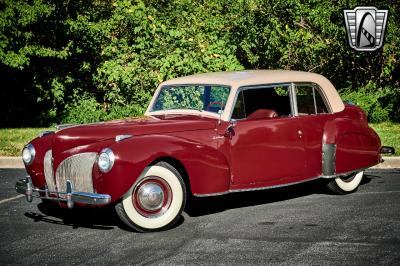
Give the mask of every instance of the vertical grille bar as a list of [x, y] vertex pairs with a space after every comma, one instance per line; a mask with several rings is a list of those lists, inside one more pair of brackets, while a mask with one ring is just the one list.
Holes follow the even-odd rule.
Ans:
[[48, 150], [45, 154], [44, 159], [44, 173], [47, 186], [50, 191], [56, 191], [53, 169], [52, 156], [52, 150]]
[[92, 178], [92, 171], [93, 165], [96, 159], [97, 154], [93, 152], [87, 152], [74, 155], [67, 158], [58, 166], [56, 173], [56, 182], [59, 193], [66, 191], [66, 181], [69, 180], [73, 182], [73, 190], [83, 192], [94, 192]]

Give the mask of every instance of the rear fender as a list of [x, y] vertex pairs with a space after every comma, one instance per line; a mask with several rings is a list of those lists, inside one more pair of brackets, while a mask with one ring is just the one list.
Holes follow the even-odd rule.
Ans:
[[367, 125], [365, 125], [353, 118], [337, 118], [326, 123], [324, 130], [323, 141], [323, 156], [322, 175], [327, 176], [336, 175], [370, 167], [379, 163], [380, 157], [379, 151], [380, 147], [380, 140], [376, 133]]

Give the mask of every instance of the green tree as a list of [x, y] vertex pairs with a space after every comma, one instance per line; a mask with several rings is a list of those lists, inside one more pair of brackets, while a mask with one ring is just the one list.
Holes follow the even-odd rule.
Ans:
[[[0, 72], [5, 81], [0, 93], [3, 103], [0, 107], [2, 113], [1, 124], [7, 126], [40, 125], [63, 122], [82, 122], [111, 119], [142, 114], [157, 85], [167, 79], [200, 72], [252, 69], [287, 69], [311, 71], [326, 75], [341, 92], [344, 98], [357, 103], [366, 110], [371, 121], [400, 120], [400, 18], [398, 1], [364, 1], [292, 0], [288, 1], [256, 0], [203, 0], [199, 1], [183, 0], [168, 1], [164, 0], [148, 1], [115, 0], [111, 1], [3, 0], [0, 4]], [[344, 25], [343, 8], [353, 8], [359, 5], [373, 5], [379, 8], [390, 8], [384, 47], [376, 52], [357, 52], [349, 47]]]

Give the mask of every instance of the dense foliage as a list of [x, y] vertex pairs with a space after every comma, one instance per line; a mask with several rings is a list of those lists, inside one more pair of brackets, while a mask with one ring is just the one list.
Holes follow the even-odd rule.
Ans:
[[[0, 73], [2, 79], [0, 121], [2, 126], [34, 126], [65, 122], [87, 122], [133, 116], [142, 114], [157, 84], [169, 78], [201, 72], [249, 69], [283, 69], [304, 70], [320, 73], [328, 77], [340, 91], [344, 98], [360, 105], [367, 111], [370, 121], [400, 121], [400, 3], [396, 1], [384, 1], [276, 0], [208, 0], [198, 1], [182, 0], [170, 1], [166, 0], [142, 1], [118, 0], [111, 1], [1, 0], [0, 5]], [[343, 8], [353, 8], [359, 5], [373, 5], [380, 9], [389, 7], [389, 17], [383, 49], [373, 52], [357, 52], [349, 47], [344, 25]]]

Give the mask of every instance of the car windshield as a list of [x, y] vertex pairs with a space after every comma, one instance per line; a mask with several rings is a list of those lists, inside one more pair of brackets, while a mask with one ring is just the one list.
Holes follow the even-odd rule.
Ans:
[[189, 109], [191, 110], [206, 111], [217, 113], [221, 110], [223, 111], [230, 92], [230, 87], [219, 85], [170, 85], [162, 87], [152, 107], [152, 111], [157, 111]]

